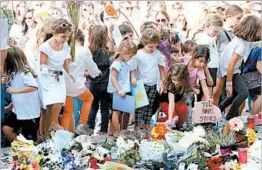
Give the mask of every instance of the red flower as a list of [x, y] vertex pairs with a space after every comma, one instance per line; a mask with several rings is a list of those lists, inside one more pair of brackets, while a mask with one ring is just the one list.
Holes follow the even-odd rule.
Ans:
[[211, 158], [206, 162], [206, 166], [211, 170], [220, 170], [220, 167], [223, 163], [223, 161], [221, 157], [213, 157]]

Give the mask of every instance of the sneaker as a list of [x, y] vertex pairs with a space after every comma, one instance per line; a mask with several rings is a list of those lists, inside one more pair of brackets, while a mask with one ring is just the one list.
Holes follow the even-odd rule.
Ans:
[[87, 135], [91, 136], [92, 135], [94, 134], [94, 129], [92, 129], [88, 127], [87, 131]]
[[80, 124], [76, 127], [75, 132], [79, 135], [89, 135], [88, 130], [88, 128], [89, 130], [88, 125], [84, 124]]
[[103, 132], [101, 131], [97, 134], [102, 135], [108, 134], [106, 133], [108, 132]]

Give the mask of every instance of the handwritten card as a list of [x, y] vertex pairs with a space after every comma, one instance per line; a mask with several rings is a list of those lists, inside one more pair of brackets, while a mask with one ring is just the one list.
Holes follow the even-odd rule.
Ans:
[[135, 97], [128, 95], [126, 95], [123, 97], [116, 93], [113, 93], [113, 109], [116, 110], [121, 111], [127, 113], [135, 113]]
[[192, 121], [195, 123], [202, 123], [217, 122], [221, 120], [222, 116], [220, 109], [216, 106], [214, 105], [209, 101], [203, 101], [199, 102], [195, 102], [195, 105], [192, 117]]
[[6, 18], [2, 19], [0, 19], [1, 30], [0, 39], [1, 39], [0, 42], [0, 49], [2, 50], [7, 49], [9, 48], [8, 43], [8, 19]]
[[136, 99], [136, 109], [147, 105], [149, 104], [148, 98], [145, 90], [144, 84], [142, 80], [138, 80], [137, 83], [137, 87], [132, 86], [132, 83], [131, 86], [131, 91], [132, 97], [133, 95]]

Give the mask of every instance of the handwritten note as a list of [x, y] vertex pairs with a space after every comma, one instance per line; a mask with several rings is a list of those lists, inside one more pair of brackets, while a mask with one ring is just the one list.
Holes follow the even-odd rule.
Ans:
[[203, 123], [214, 122], [218, 122], [222, 117], [220, 109], [216, 106], [214, 105], [209, 101], [202, 101], [200, 102], [195, 102], [195, 105], [192, 117], [194, 123]]

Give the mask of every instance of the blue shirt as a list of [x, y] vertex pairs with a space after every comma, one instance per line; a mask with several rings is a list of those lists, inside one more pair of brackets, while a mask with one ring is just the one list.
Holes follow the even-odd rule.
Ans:
[[258, 45], [258, 43], [252, 50], [248, 57], [243, 69], [243, 73], [251, 72], [256, 70], [257, 61], [261, 61], [262, 59], [262, 54], [261, 56], [262, 48], [261, 49]]
[[115, 60], [110, 67], [110, 71], [109, 80], [107, 88], [107, 92], [109, 93], [113, 93], [117, 90], [114, 87], [111, 79], [112, 75], [112, 70], [115, 69], [118, 73], [117, 80], [118, 84], [120, 87], [120, 89], [126, 92], [130, 92], [130, 76], [129, 65], [125, 62], [119, 60]]

